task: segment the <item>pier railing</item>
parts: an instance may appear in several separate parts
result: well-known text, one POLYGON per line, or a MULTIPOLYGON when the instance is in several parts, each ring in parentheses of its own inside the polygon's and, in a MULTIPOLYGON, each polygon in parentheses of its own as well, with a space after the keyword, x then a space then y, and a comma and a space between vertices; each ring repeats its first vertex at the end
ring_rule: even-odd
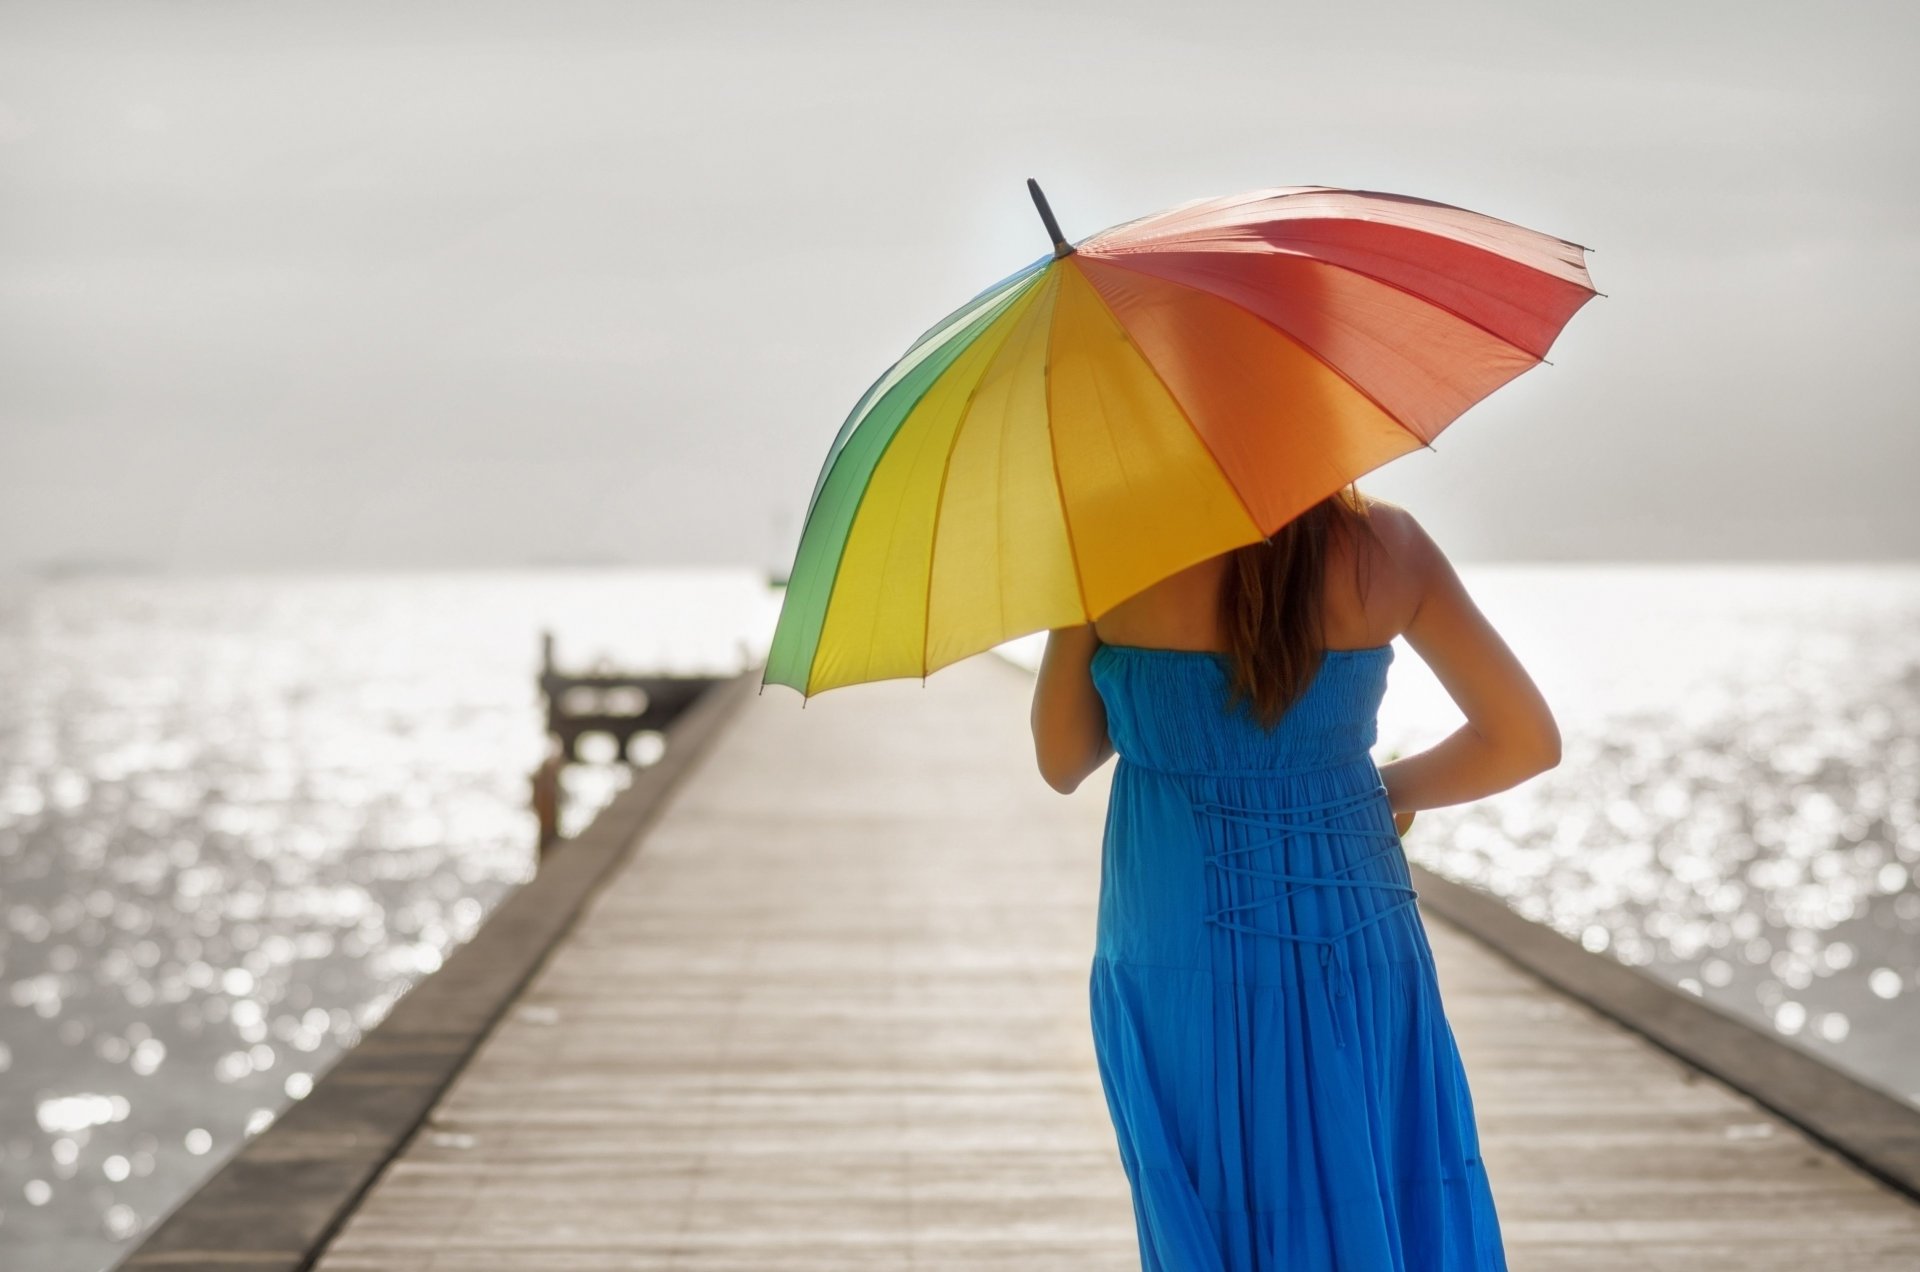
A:
POLYGON ((546 705, 546 728, 550 743, 548 754, 531 776, 532 805, 538 819, 540 856, 543 861, 560 838, 561 773, 565 764, 581 762, 581 740, 596 735, 610 739, 618 758, 635 764, 634 743, 647 734, 665 737, 672 723, 717 682, 717 677, 595 668, 588 671, 561 671, 556 662, 554 634, 543 631, 539 686, 546 705))

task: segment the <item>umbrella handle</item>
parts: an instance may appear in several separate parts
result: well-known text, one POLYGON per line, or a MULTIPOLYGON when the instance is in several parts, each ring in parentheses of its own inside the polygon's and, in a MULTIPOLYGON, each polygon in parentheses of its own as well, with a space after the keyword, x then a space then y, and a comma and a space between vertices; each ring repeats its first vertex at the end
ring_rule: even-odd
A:
POLYGON ((1034 203, 1053 242, 1055 257, 1059 258, 1072 254, 1075 249, 1066 242, 1048 202, 1036 180, 1029 178, 1026 183, 1034 203))

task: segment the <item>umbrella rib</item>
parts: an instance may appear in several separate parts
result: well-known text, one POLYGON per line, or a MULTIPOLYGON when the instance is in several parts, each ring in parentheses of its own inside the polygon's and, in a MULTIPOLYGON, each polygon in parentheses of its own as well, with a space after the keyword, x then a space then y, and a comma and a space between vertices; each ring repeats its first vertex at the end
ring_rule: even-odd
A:
POLYGON ((1046 353, 1042 360, 1044 398, 1046 406, 1045 415, 1052 474, 1066 538, 1072 572, 1083 618, 1091 624, 1093 617, 1088 602, 1070 513, 1060 476, 1056 434, 1053 422, 1051 382, 1053 340, 1059 314, 1057 305, 1048 318, 1046 353))
POLYGON ((1111 319, 1128 347, 1153 377, 1216 469, 1223 483, 1234 496, 1251 524, 1264 535, 1268 534, 1235 482, 1226 472, 1217 454, 1197 425, 1193 417, 1152 362, 1134 340, 1125 323, 1089 278, 1085 280, 1096 301, 1111 319))
MULTIPOLYGON (((982 368, 981 373, 970 388, 957 417, 953 435, 944 455, 930 532, 926 593, 924 599, 922 641, 922 679, 931 674, 930 667, 931 600, 934 578, 934 559, 937 552, 939 531, 953 453, 969 420, 972 408, 980 390, 995 366, 1011 344, 1020 324, 1026 318, 1023 312, 982 368)), ((1030 303, 1038 303, 1041 298, 1036 295, 1030 303)))
MULTIPOLYGON (((1303 261, 1343 271, 1407 295, 1425 305, 1442 312, 1484 333, 1500 343, 1521 353, 1537 364, 1544 361, 1544 356, 1524 347, 1482 323, 1424 294, 1360 268, 1304 252, 1284 251, 1275 254, 1291 256, 1303 261)), ((1180 249, 1177 244, 1172 246, 1160 245, 1134 252, 1119 250, 1104 254, 1095 253, 1094 258, 1108 261, 1117 267, 1126 268, 1121 261, 1122 256, 1136 255, 1171 254, 1180 249)), ((1220 295, 1208 288, 1197 287, 1193 289, 1212 295, 1220 295)), ((1513 262, 1531 270, 1524 262, 1513 262)), ((1592 294, 1593 288, 1582 288, 1592 294)))
POLYGON ((1318 223, 1369 223, 1412 230, 1496 255, 1532 269, 1541 268, 1503 249, 1511 245, 1526 255, 1560 256, 1561 263, 1577 267, 1586 277, 1585 260, 1567 260, 1563 254, 1545 250, 1545 242, 1591 254, 1595 249, 1563 237, 1459 205, 1389 192, 1313 185, 1275 188, 1212 199, 1199 199, 1117 225, 1087 238, 1084 246, 1098 252, 1103 242, 1151 220, 1173 228, 1135 233, 1119 250, 1137 244, 1157 249, 1209 233, 1205 225, 1182 224, 1181 214, 1206 209, 1206 218, 1215 218, 1215 228, 1246 228, 1253 225, 1312 225, 1318 223), (1332 195, 1462 214, 1475 224, 1438 225, 1371 215, 1373 209, 1357 210, 1341 200, 1336 211, 1298 215, 1283 214, 1256 220, 1218 221, 1219 216, 1263 203, 1278 203, 1286 199, 1314 195, 1332 195), (1488 230, 1489 225, 1515 231, 1527 241, 1526 247, 1511 242, 1509 237, 1488 230))
MULTIPOLYGON (((1396 425, 1414 437, 1430 450, 1432 441, 1380 401, 1339 367, 1283 327, 1236 300, 1213 290, 1139 271, 1131 271, 1207 296, 1241 311, 1287 340, 1318 364, 1324 366, 1396 425)), ((1109 260, 1117 268, 1126 268, 1117 261, 1109 260)))
POLYGON ((935 577, 935 563, 942 512, 953 452, 957 445, 959 434, 964 428, 976 394, 985 377, 984 373, 970 391, 961 412, 954 436, 943 458, 942 470, 937 490, 929 542, 926 591, 924 599, 922 623, 922 684, 929 674, 931 602, 935 577))
POLYGON ((1482 323, 1459 312, 1452 307, 1362 269, 1318 257, 1304 257, 1309 260, 1351 273, 1407 295, 1485 333, 1501 343, 1521 353, 1536 363, 1544 361, 1543 355, 1535 353, 1482 323))

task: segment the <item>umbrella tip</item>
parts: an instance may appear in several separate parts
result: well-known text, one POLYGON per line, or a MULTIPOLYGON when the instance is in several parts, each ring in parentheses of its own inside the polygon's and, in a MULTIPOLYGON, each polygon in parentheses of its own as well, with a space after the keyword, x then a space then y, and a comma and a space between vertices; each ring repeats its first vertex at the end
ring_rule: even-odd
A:
POLYGON ((1067 243, 1054 216, 1046 197, 1035 179, 1029 177, 1026 183, 1031 197, 1052 240, 1056 259, 1072 254, 1075 249, 1067 243))

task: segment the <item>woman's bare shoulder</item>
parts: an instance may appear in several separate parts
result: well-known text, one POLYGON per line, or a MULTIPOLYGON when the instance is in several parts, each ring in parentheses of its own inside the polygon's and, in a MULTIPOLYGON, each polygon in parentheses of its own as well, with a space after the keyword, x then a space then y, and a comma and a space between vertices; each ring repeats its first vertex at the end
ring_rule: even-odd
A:
POLYGON ((1412 513, 1403 506, 1375 496, 1362 493, 1374 538, 1390 562, 1395 574, 1408 584, 1417 587, 1430 577, 1436 561, 1440 556, 1439 549, 1412 513))
POLYGON ((1404 540, 1413 532, 1418 531, 1418 524, 1411 512, 1401 505, 1374 495, 1363 493, 1362 498, 1368 518, 1378 536, 1388 540, 1404 540))

